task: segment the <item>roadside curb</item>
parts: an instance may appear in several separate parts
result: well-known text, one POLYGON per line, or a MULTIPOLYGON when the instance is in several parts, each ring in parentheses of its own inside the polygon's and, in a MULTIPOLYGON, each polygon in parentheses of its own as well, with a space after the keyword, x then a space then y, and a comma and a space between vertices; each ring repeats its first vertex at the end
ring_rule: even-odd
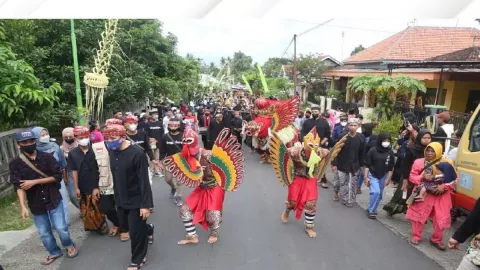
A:
POLYGON ((14 231, 8 231, 0 232, 0 257, 7 252, 14 248, 22 242, 30 237, 31 237, 32 234, 36 232, 36 229, 34 225, 33 225, 28 228, 24 230, 14 231))

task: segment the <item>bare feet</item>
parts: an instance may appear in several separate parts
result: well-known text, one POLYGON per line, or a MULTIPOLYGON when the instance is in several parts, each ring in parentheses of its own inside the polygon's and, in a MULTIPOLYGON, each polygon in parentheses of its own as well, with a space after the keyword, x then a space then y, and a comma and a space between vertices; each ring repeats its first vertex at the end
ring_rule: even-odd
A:
POLYGON ((178 245, 193 244, 195 244, 199 242, 198 237, 194 236, 196 237, 187 238, 178 242, 178 245))
POLYGON ((283 223, 287 223, 289 218, 289 213, 285 210, 282 212, 281 219, 283 223))
POLYGON ((314 228, 305 228, 305 230, 310 238, 315 238, 316 236, 316 232, 312 229, 314 228))
POLYGON ((211 235, 210 235, 207 241, 208 243, 212 244, 216 242, 217 242, 218 238, 217 236, 211 235))

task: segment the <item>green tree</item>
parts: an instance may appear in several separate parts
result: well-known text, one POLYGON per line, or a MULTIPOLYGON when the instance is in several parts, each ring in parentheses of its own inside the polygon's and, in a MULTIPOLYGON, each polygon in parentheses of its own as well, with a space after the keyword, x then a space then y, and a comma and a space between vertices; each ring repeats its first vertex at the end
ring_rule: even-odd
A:
POLYGON ((303 80, 306 84, 308 90, 314 81, 322 80, 320 79, 327 68, 324 64, 319 58, 319 54, 310 54, 305 54, 307 55, 300 54, 297 61, 298 81, 300 82, 303 80))
POLYGON ((273 77, 278 77, 281 70, 282 65, 288 65, 292 63, 291 59, 285 58, 269 58, 264 64, 262 68, 264 72, 265 76, 275 78, 273 77))
POLYGON ((359 46, 355 47, 353 51, 351 52, 351 56, 355 55, 356 54, 361 51, 365 50, 365 48, 360 44, 359 46))
POLYGON ((240 51, 234 53, 233 58, 231 61, 231 73, 234 77, 235 79, 235 83, 241 81, 241 74, 242 74, 252 69, 253 67, 252 65, 253 61, 252 57, 247 55, 240 51))
POLYGON ((54 83, 48 87, 44 88, 40 83, 39 79, 34 75, 34 70, 26 61, 18 59, 12 50, 11 44, 7 41, 4 28, 0 26, 0 79, 0 114, 0 126, 4 127, 10 124, 19 123, 28 120, 38 119, 38 116, 52 108, 58 100, 57 96, 62 90, 58 83, 54 83))

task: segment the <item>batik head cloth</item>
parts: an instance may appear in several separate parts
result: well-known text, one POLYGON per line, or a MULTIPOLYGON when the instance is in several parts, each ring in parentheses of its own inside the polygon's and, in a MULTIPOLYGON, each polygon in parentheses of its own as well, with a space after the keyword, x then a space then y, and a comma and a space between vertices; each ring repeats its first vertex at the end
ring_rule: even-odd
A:
POLYGON ((103 132, 103 135, 106 137, 111 137, 124 136, 126 135, 126 131, 123 125, 116 124, 112 124, 106 126, 103 132))
POLYGON ((125 118, 125 122, 128 123, 136 123, 138 122, 138 118, 135 116, 131 114, 129 116, 128 114, 125 118))
POLYGON ((77 126, 73 129, 73 133, 75 137, 79 137, 79 136, 83 137, 88 136, 90 135, 90 131, 87 127, 81 126, 77 126))
POLYGON ((105 126, 114 125, 121 125, 123 124, 121 120, 120 119, 112 118, 111 119, 107 119, 105 123, 105 126))

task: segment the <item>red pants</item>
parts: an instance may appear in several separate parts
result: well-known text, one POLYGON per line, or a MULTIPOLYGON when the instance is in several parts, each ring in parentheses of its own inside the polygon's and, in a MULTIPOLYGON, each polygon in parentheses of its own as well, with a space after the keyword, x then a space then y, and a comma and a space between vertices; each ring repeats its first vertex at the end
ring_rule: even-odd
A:
MULTIPOLYGON (((412 239, 419 241, 421 240, 422 236, 422 234, 425 223, 421 222, 417 222, 411 221, 412 227, 412 239)), ((432 236, 430 240, 435 243, 441 244, 443 239, 443 230, 438 226, 436 222, 433 222, 433 232, 432 236)))

